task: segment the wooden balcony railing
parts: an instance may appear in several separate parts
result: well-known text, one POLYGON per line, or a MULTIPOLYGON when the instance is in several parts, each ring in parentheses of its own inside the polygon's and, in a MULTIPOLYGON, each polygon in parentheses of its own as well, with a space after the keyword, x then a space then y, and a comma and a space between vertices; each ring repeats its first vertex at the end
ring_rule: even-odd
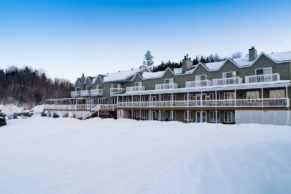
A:
POLYGON ((125 92, 125 88, 110 88, 110 96, 115 96, 117 94, 124 93, 125 92))
POLYGON ((279 73, 275 73, 273 74, 259 75, 245 76, 245 83, 254 83, 269 82, 273 82, 280 81, 280 75, 279 73))
POLYGON ((289 107, 289 98, 265 98, 261 99, 241 99, 211 100, 200 100, 178 101, 150 101, 130 102, 118 102, 117 107, 120 108, 133 108, 154 107, 289 107))
POLYGON ((163 84, 156 84, 155 86, 155 90, 165 90, 174 89, 178 88, 178 84, 176 83, 165 83, 163 84))
POLYGON ((143 86, 133 86, 131 87, 126 87, 126 93, 130 93, 135 92, 144 91, 145 89, 145 87, 143 86))

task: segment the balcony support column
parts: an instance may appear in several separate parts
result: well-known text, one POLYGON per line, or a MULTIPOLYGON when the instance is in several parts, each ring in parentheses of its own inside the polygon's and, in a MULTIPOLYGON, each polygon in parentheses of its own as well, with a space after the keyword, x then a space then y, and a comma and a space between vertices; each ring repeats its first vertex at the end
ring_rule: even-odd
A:
POLYGON ((171 113, 170 117, 171 115, 171 119, 173 122, 173 93, 171 93, 171 107, 172 107, 171 111, 170 115, 171 113))
POLYGON ((235 101, 235 108, 237 105, 237 100, 236 102, 237 96, 237 90, 235 89, 234 97, 235 101))
POLYGON ((141 94, 139 97, 139 101, 140 113, 139 120, 141 120, 141 94))
POLYGON ((187 92, 187 123, 189 123, 189 92, 187 92))
MULTIPOLYGON (((159 94, 158 104, 159 102, 158 106, 160 106, 160 103, 159 103, 161 100, 161 94, 159 94)), ((161 121, 161 110, 159 110, 159 121, 161 121)))
POLYGON ((261 107, 265 106, 263 104, 264 93, 263 92, 263 88, 261 88, 261 107))
MULTIPOLYGON (((216 108, 217 106, 217 90, 215 90, 215 106, 216 108)), ((218 114, 217 108, 215 110, 215 118, 216 116, 215 121, 217 124, 217 114, 218 116, 217 112, 218 114)))
POLYGON ((200 107, 202 107, 202 97, 203 99, 202 95, 202 91, 201 89, 200 96, 200 107))

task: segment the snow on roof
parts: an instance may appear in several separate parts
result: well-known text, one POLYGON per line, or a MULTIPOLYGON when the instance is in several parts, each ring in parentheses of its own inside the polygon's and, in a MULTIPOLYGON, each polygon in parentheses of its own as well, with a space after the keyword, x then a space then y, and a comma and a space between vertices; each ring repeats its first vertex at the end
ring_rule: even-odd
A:
POLYGON ((183 69, 181 68, 174 68, 173 71, 175 74, 179 74, 183 73, 183 69))
POLYGON ((291 51, 287 51, 289 52, 276 52, 269 54, 267 54, 268 56, 275 60, 280 62, 285 61, 291 61, 291 51))
POLYGON ((251 64, 255 61, 249 61, 249 58, 247 57, 239 57, 241 58, 232 59, 239 67, 243 67, 253 65, 251 64))
POLYGON ((104 82, 117 81, 124 80, 128 78, 138 72, 138 69, 130 69, 132 70, 121 71, 107 74, 104 78, 104 82))
POLYGON ((142 75, 144 79, 150 79, 155 78, 162 77, 165 72, 166 71, 159 71, 157 72, 144 72, 142 75))
POLYGON ((225 62, 226 61, 222 61, 220 62, 216 62, 206 63, 204 64, 209 70, 214 71, 218 70, 222 67, 225 62))

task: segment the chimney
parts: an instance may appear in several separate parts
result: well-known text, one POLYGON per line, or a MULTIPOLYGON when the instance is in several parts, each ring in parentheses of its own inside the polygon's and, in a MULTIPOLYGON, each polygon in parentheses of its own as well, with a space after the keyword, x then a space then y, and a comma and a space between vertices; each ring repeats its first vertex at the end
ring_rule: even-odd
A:
POLYGON ((191 69, 193 67, 193 63, 191 59, 192 58, 189 58, 188 54, 187 54, 182 61, 182 68, 183 72, 184 72, 191 69))
POLYGON ((249 61, 253 61, 256 60, 257 56, 257 50, 253 47, 249 49, 249 61))

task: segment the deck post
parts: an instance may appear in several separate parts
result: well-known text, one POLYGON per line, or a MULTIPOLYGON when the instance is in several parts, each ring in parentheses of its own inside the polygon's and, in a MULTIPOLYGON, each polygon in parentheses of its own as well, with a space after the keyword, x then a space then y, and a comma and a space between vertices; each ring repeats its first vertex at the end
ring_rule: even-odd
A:
POLYGON ((171 113, 170 117, 171 115, 171 119, 173 122, 173 93, 171 93, 171 107, 172 107, 171 111, 170 115, 171 113))
POLYGON ((237 93, 236 95, 237 92, 235 88, 235 97, 234 95, 235 101, 235 108, 237 105, 237 99, 236 101, 237 97, 237 93))
POLYGON ((139 120, 141 120, 141 94, 139 100, 140 113, 139 120))
POLYGON ((189 92, 187 92, 187 123, 189 123, 189 92))
POLYGON ((216 113, 218 113, 217 108, 217 90, 215 90, 215 108, 216 106, 215 113, 215 118, 216 116, 215 120, 217 124, 217 118, 218 114, 216 113))
POLYGON ((263 104, 264 93, 263 92, 263 88, 261 88, 261 107, 265 106, 263 104))

